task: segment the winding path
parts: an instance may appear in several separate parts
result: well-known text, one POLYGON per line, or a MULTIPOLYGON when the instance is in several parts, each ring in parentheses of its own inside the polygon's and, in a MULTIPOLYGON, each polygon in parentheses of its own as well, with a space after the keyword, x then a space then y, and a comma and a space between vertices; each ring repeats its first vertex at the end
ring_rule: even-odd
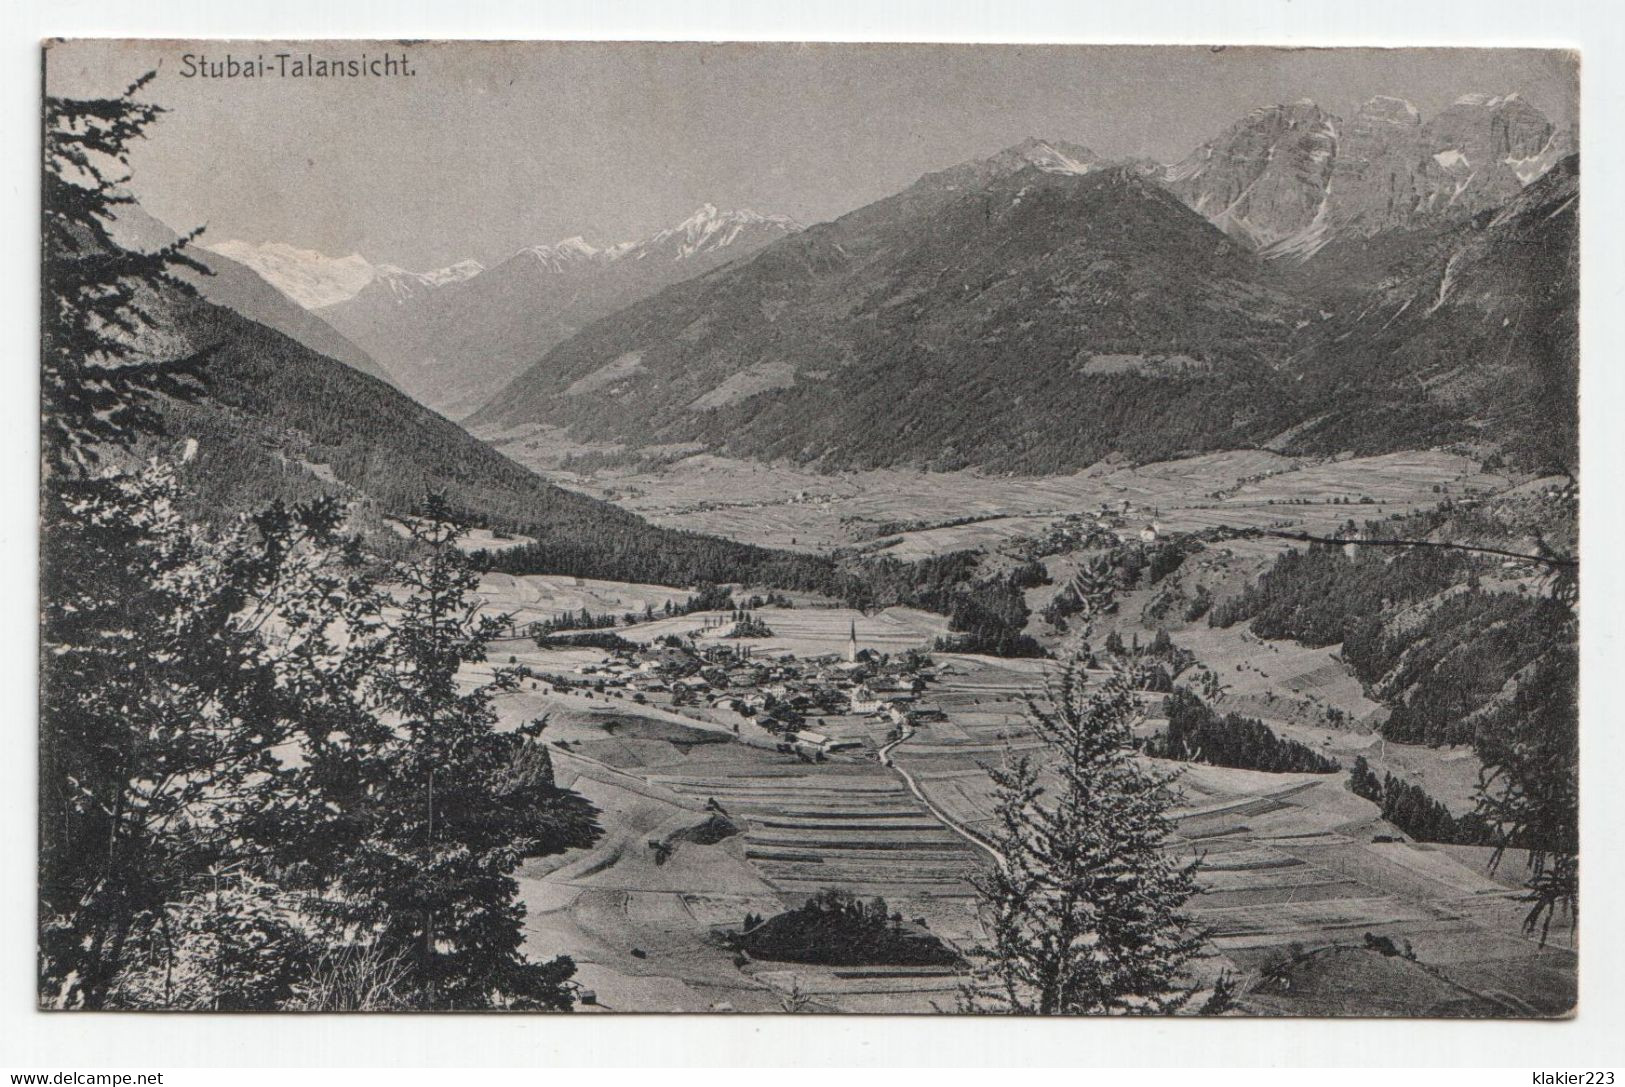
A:
POLYGON ((898 738, 881 747, 878 753, 880 763, 898 774, 914 797, 920 801, 936 819, 951 831, 990 857, 1001 866, 1005 863, 1003 855, 975 831, 961 824, 930 799, 910 773, 891 759, 891 752, 914 735, 915 730, 905 724, 898 738))

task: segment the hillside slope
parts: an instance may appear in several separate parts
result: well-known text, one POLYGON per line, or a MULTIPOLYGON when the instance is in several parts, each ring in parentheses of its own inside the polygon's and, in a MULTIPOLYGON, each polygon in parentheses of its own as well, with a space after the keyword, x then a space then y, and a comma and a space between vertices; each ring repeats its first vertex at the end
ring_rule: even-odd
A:
POLYGON ((1458 227, 1420 240, 1396 257, 1376 284, 1303 332, 1296 354, 1304 401, 1317 415, 1291 439, 1290 447, 1304 451, 1371 450, 1405 441, 1417 446, 1468 436, 1494 444, 1538 470, 1571 470, 1577 465, 1579 256, 1578 249, 1579 159, 1570 155, 1500 209, 1484 212, 1458 227))
POLYGON ((1102 167, 1031 140, 993 159, 928 177, 902 193, 769 246, 752 259, 677 286, 595 324, 549 353, 472 419, 471 426, 496 430, 533 422, 569 427, 577 437, 630 442, 698 441, 735 455, 790 458, 827 467, 897 464, 1045 471, 1082 467, 1114 451, 1152 460, 1190 449, 1240 445, 1278 428, 1271 397, 1260 395, 1300 313, 1299 303, 1261 283, 1258 260, 1134 167, 1102 167))
MULTIPOLYGON (((393 384, 393 376, 371 356, 321 318, 300 306, 251 268, 226 255, 193 244, 187 254, 210 270, 207 276, 186 268, 177 269, 177 276, 194 287, 204 299, 227 308, 292 339, 314 352, 344 363, 356 370, 393 384)), ((138 203, 120 205, 112 231, 121 244, 147 252, 174 242, 177 232, 146 212, 138 203)))
POLYGON ((796 229, 788 219, 741 211, 721 211, 707 204, 678 225, 635 243, 597 249, 576 237, 554 245, 527 247, 496 266, 430 286, 390 275, 374 280, 351 299, 320 309, 318 314, 383 359, 413 397, 453 418, 461 418, 484 404, 536 358, 584 326, 686 278, 699 275, 755 251, 796 229))
POLYGON ((261 508, 275 498, 297 501, 334 493, 354 502, 363 527, 380 528, 382 516, 413 513, 429 492, 440 492, 473 523, 519 531, 538 540, 550 572, 672 584, 764 578, 792 583, 818 562, 685 532, 655 528, 633 514, 546 482, 380 380, 316 354, 293 339, 206 300, 168 296, 155 304, 166 350, 213 347, 206 369, 207 390, 197 402, 166 405, 167 442, 194 438, 198 444, 186 474, 205 514, 216 515, 261 508))

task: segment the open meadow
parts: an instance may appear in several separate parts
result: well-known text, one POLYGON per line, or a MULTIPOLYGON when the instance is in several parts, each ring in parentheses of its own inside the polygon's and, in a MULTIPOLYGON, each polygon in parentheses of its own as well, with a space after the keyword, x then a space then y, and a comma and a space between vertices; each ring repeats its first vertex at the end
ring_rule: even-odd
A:
MULTIPOLYGON (((599 649, 546 649, 516 638, 493 647, 543 679, 501 700, 505 724, 545 716, 559 778, 598 804, 608 833, 597 845, 524 870, 534 949, 577 947, 581 982, 613 1010, 814 1010, 927 1012, 952 1006, 956 979, 949 969, 834 969, 738 960, 721 937, 750 913, 767 917, 829 887, 875 896, 960 947, 980 936, 968 877, 991 859, 985 840, 994 816, 986 767, 1038 745, 1025 723, 1026 699, 1040 696, 1057 662, 939 653, 928 697, 945 715, 896 734, 863 715, 824 714, 814 722, 821 734, 853 747, 821 764, 776 749, 775 736, 730 710, 550 687, 545 676, 576 674, 606 657, 599 649), (720 813, 733 830, 714 841, 694 830, 720 813)), ((1479 764, 1468 749, 1387 743, 1377 731, 1388 711, 1369 697, 1333 647, 1312 648, 1170 614, 1151 621, 1156 590, 1122 591, 1118 609, 1090 634, 1145 637, 1162 627, 1219 681, 1212 708, 1256 719, 1343 766, 1338 774, 1275 774, 1182 763, 1175 852, 1205 858, 1195 912, 1213 933, 1203 977, 1229 970, 1246 980, 1248 1008, 1279 1014, 1562 1014, 1572 994, 1575 955, 1560 936, 1544 947, 1521 933, 1515 857, 1490 873, 1486 850, 1412 843, 1345 786, 1354 757, 1420 786, 1458 815, 1471 811, 1479 764)), ((906 561, 967 548, 991 552, 1070 513, 1105 508, 1172 533, 1222 525, 1331 532, 1344 522, 1428 509, 1443 499, 1506 486, 1465 458, 1436 452, 1316 461, 1248 451, 1138 467, 1106 464, 1063 478, 990 480, 968 473, 926 476, 897 470, 826 477, 696 455, 665 464, 652 476, 618 471, 560 481, 602 493, 659 523, 797 549, 863 545, 906 561)), ((949 630, 945 616, 897 606, 869 616, 847 607, 758 608, 770 636, 731 641, 726 611, 660 617, 614 628, 626 641, 648 646, 669 635, 774 659, 843 657, 854 631, 860 647, 889 655, 929 647, 949 630)), ((542 576, 488 575, 480 588, 487 607, 526 621, 585 610, 620 615, 687 599, 683 589, 542 576)), ((1240 590, 1294 544, 1281 539, 1224 540, 1192 555, 1176 580, 1222 599, 1240 590)), ((1076 553, 1045 560, 1052 584, 1029 589, 1030 628, 1064 654, 1072 640, 1046 633, 1036 614, 1078 566, 1076 553)), ((1145 695, 1139 736, 1161 729, 1161 695, 1145 695)))
POLYGON ((1506 476, 1484 470, 1467 456, 1438 451, 1405 452, 1372 457, 1296 458, 1262 450, 1221 452, 1138 466, 1106 461, 1070 475, 1041 477, 993 477, 970 471, 934 473, 897 469, 821 474, 792 466, 763 465, 700 452, 646 468, 603 468, 588 473, 564 468, 556 447, 533 436, 505 443, 494 433, 496 447, 560 485, 611 501, 660 525, 718 535, 764 546, 814 551, 882 543, 881 552, 906 560, 968 548, 986 548, 1034 531, 1063 515, 1106 507, 1156 521, 1168 531, 1193 531, 1218 525, 1322 532, 1350 519, 1365 520, 1428 508, 1445 496, 1492 491, 1508 485, 1506 476))
MULTIPOLYGON (((569 948, 599 1009, 628 1011, 781 1010, 928 1012, 952 1007, 957 976, 948 968, 833 968, 740 959, 724 942, 748 912, 767 917, 829 887, 876 897, 961 949, 981 937, 968 878, 991 860, 983 840, 993 817, 987 766, 1037 746, 1024 721, 1026 698, 1040 695, 1055 663, 937 653, 938 675, 928 693, 947 718, 911 728, 899 743, 868 717, 831 716, 819 727, 859 746, 816 764, 775 749, 770 735, 692 708, 674 709, 529 681, 497 701, 505 728, 540 718, 559 781, 597 805, 605 834, 590 847, 526 864, 521 874, 528 944, 537 955, 569 948)), ((1412 843, 1381 819, 1374 805, 1345 789, 1346 774, 1281 774, 1167 763, 1181 774, 1173 851, 1205 859, 1193 911, 1212 931, 1213 956, 1201 965, 1204 977, 1228 970, 1247 980, 1249 1007, 1278 1014, 1559 1014, 1572 993, 1575 954, 1562 935, 1543 948, 1518 930, 1522 912, 1511 873, 1488 873, 1486 851, 1412 843), (1391 958, 1366 948, 1367 939, 1385 939, 1415 956, 1391 958)), ((1271 724, 1345 761, 1355 751, 1414 775, 1443 793, 1450 753, 1388 744, 1388 763, 1368 732, 1310 732, 1277 716, 1271 724)), ((1281 647, 1284 658, 1264 648, 1270 668, 1226 696, 1244 699, 1273 685, 1338 692, 1324 652, 1281 647)), ((600 651, 516 649, 515 658, 544 676, 589 664, 600 651)), ((830 645, 815 624, 786 648, 821 651, 830 645)), ((1237 652, 1237 633, 1217 630, 1203 653, 1237 652)), ((1148 725, 1155 726, 1161 696, 1143 698, 1148 725)))

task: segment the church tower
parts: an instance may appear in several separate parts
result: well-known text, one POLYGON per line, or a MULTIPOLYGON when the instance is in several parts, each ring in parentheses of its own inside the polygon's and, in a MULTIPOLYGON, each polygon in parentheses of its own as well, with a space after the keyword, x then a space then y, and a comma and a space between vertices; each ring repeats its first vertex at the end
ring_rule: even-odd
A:
POLYGON ((857 660, 858 648, 855 630, 855 620, 850 624, 849 637, 849 643, 847 651, 847 661, 855 663, 857 660))

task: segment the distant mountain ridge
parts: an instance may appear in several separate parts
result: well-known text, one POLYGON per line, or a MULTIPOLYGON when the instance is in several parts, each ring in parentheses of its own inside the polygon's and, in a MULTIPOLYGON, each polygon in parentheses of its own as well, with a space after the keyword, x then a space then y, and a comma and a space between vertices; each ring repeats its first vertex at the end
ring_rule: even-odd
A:
POLYGON ((1149 456, 1183 448, 1190 436, 1224 434, 1239 445, 1267 397, 1250 400, 1270 356, 1281 352, 1304 307, 1259 281, 1256 256, 1202 219, 1137 166, 1109 165, 1082 150, 1031 139, 980 162, 927 176, 896 195, 773 244, 754 257, 667 290, 589 327, 548 354, 468 421, 483 434, 534 422, 569 427, 578 436, 638 443, 697 441, 741 456, 784 457, 834 468, 906 463, 931 468, 989 467, 1030 471, 1085 465, 1125 444, 1149 456))
POLYGON ((1459 221, 1488 208, 1501 206, 1576 147, 1573 132, 1557 129, 1539 110, 1515 94, 1495 96, 1470 93, 1427 121, 1407 100, 1384 96, 1371 98, 1346 122, 1307 100, 1255 110, 1166 170, 1164 180, 1181 199, 1222 229, 1269 256, 1307 258, 1334 240, 1459 221))
POLYGON ((319 309, 317 314, 381 359, 414 398, 455 419, 477 409, 525 366, 578 329, 682 279, 704 273, 800 229, 787 217, 742 210, 726 211, 706 203, 680 223, 640 240, 599 248, 576 236, 551 245, 527 246, 488 270, 471 261, 425 276, 384 269, 351 297, 319 309))
POLYGON ((477 260, 465 259, 448 266, 426 272, 414 272, 388 263, 374 264, 355 252, 341 259, 278 242, 254 243, 234 239, 217 242, 205 242, 201 248, 248 266, 298 304, 312 311, 345 302, 376 284, 398 299, 471 278, 485 270, 477 260))
MULTIPOLYGON (((1230 444, 1334 450, 1469 438, 1488 418, 1483 401, 1411 382, 1430 365, 1389 341, 1388 356, 1411 360, 1398 372, 1370 344, 1382 339, 1356 318, 1483 214, 1516 205, 1547 178, 1575 138, 1516 95, 1465 95, 1429 120, 1402 98, 1372 97, 1346 122, 1307 100, 1255 110, 1175 164, 1110 160, 1081 144, 1031 137, 992 155, 926 174, 898 193, 806 230, 787 218, 703 206, 682 222, 640 241, 599 247, 578 236, 524 248, 489 269, 469 260, 428 274, 298 253, 298 267, 361 288, 314 313, 381 360, 414 398, 494 439, 529 423, 565 427, 579 440, 640 445, 691 441, 746 457, 771 457, 834 468, 904 464, 1038 472, 1080 467, 1112 452, 1147 460, 1230 444), (1356 389, 1346 404, 1325 401, 1329 388, 1356 389), (1360 368, 1395 379, 1386 386, 1361 380, 1360 368), (1364 437, 1346 422, 1360 417, 1375 428, 1364 437), (1363 361, 1341 375, 1339 358, 1363 361)), ((1490 282, 1516 304, 1516 251, 1490 282)), ((1473 382, 1463 369, 1446 384, 1460 390, 1473 382)), ((1561 233, 1535 223, 1530 238, 1561 233)), ((1417 337, 1438 335, 1435 319, 1417 337)))
POLYGON ((303 249, 280 242, 252 243, 237 239, 221 240, 205 239, 200 247, 251 268, 292 300, 310 310, 352 297, 372 281, 376 273, 374 266, 363 257, 354 253, 342 258, 334 258, 314 250, 303 249))
POLYGON ((1579 155, 1563 158, 1505 204, 1416 242, 1388 265, 1385 274, 1326 319, 1304 328, 1295 342, 1293 369, 1299 374, 1307 421, 1292 438, 1293 447, 1311 451, 1370 451, 1425 446, 1464 436, 1491 444, 1544 471, 1573 471, 1578 462, 1579 155))
MULTIPOLYGON (((1526 448, 1540 421, 1494 408, 1489 390, 1508 381, 1554 413, 1546 429, 1565 432, 1575 406, 1547 388, 1568 389, 1576 341, 1574 307, 1553 302, 1539 325, 1516 316, 1532 300, 1575 292, 1573 214, 1527 206, 1555 186, 1577 183, 1577 160, 1535 173, 1561 139, 1514 100, 1468 98, 1445 112, 1423 141, 1407 104, 1385 99, 1361 114, 1374 129, 1352 139, 1310 102, 1257 113, 1201 156, 1181 187, 1147 163, 1110 164, 1080 147, 1030 139, 991 157, 927 175, 901 192, 772 244, 749 259, 675 286, 596 323, 551 350, 468 421, 492 440, 528 423, 565 427, 577 440, 641 445, 692 442, 723 453, 842 469, 899 465, 1040 473, 1080 468, 1113 453, 1144 461, 1225 447, 1261 445, 1307 452, 1412 448, 1465 439, 1526 448), (1362 170, 1368 191, 1399 187, 1375 180, 1399 154, 1378 153, 1389 141, 1414 148, 1447 137, 1463 158, 1500 153, 1488 181, 1452 187, 1441 204, 1408 196, 1384 204, 1327 198, 1362 170), (1223 204, 1192 199, 1226 162, 1267 166, 1237 175, 1223 204), (1268 259, 1328 223, 1327 238, 1293 251, 1299 260, 1268 259), (1440 281, 1483 284, 1471 308, 1440 281), (1462 351, 1463 343, 1506 357, 1498 367, 1462 351), (1421 299, 1417 282, 1443 294, 1440 307, 1421 299), (1502 323, 1477 329, 1474 314, 1488 312, 1502 323), (1417 349, 1385 329, 1411 329, 1417 349)), ((1425 165, 1405 175, 1421 186, 1440 177, 1425 165)))
MULTIPOLYGON (((188 249, 189 255, 210 270, 206 276, 184 268, 176 273, 206 299, 287 336, 312 351, 342 362, 358 371, 394 385, 394 378, 374 358, 315 314, 298 305, 254 269, 219 251, 212 251, 195 244, 188 249)), ((138 202, 119 204, 117 217, 110 230, 120 243, 141 250, 152 250, 174 242, 177 232, 145 211, 138 202)))

